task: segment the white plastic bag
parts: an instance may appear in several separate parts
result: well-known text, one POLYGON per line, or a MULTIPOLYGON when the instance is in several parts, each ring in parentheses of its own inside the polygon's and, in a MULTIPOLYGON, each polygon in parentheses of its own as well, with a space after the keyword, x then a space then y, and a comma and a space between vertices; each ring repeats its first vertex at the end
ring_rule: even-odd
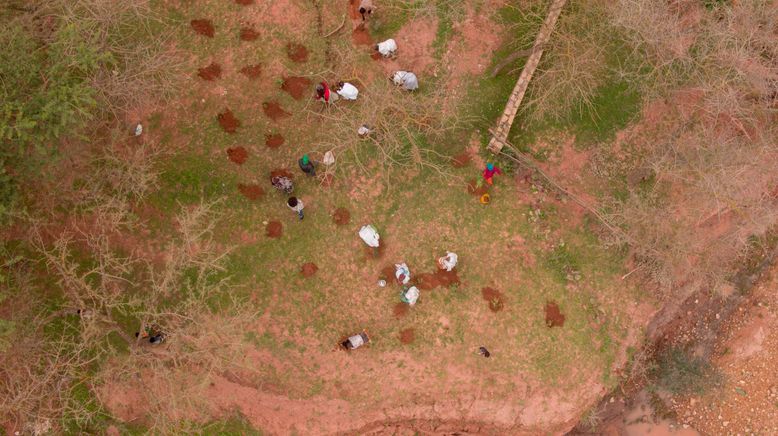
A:
POLYGON ((330 150, 325 153, 323 157, 322 162, 324 165, 329 166, 335 163, 335 158, 333 152, 330 150))
POLYGON ((344 83, 341 88, 341 89, 337 91, 337 94, 341 96, 344 100, 356 100, 359 92, 357 88, 353 85, 349 83, 344 83))
POLYGON ((379 248, 379 242, 380 236, 375 228, 371 225, 364 225, 359 231, 359 235, 362 240, 369 246, 375 248, 379 248))

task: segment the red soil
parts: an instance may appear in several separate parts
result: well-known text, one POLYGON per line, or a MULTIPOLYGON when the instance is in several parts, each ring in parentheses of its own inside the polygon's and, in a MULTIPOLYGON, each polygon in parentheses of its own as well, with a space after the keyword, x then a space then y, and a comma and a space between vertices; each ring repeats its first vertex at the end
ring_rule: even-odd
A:
POLYGON ((282 224, 278 221, 272 221, 267 224, 266 229, 266 235, 271 238, 280 238, 282 234, 283 230, 282 224))
POLYGON ((248 155, 247 151, 244 147, 238 146, 240 147, 230 148, 227 149, 227 154, 230 160, 235 163, 239 165, 243 164, 247 159, 248 155))
POLYGON ((404 344, 409 344, 414 342, 415 336, 415 330, 411 328, 409 328, 400 331, 399 336, 400 342, 404 344))
POLYGON ((240 40, 247 41, 253 41, 259 38, 259 33, 254 29, 250 27, 245 27, 240 29, 240 40))
POLYGON ((477 183, 475 179, 471 179, 468 183, 467 188, 468 192, 473 195, 479 197, 488 192, 488 187, 485 183, 481 186, 477 188, 477 183))
POLYGON ((349 0, 349 7, 348 9, 350 18, 353 20, 361 19, 361 15, 359 12, 359 1, 357 0, 349 0))
POLYGON ((360 25, 352 31, 352 40, 355 45, 361 45, 372 46, 375 44, 364 25, 360 25))
POLYGON ((208 81, 212 81, 216 79, 220 78, 222 70, 220 65, 216 63, 212 63, 206 67, 198 69, 198 76, 204 80, 208 81))
POLYGON ((291 115, 282 108, 278 102, 275 101, 263 102, 263 110, 264 114, 274 121, 278 121, 279 119, 287 117, 291 115))
POLYGON ((314 263, 310 262, 302 265, 301 270, 301 274, 305 277, 307 278, 313 276, 318 270, 318 266, 314 263))
POLYGON ((497 290, 490 287, 486 287, 482 289, 482 296, 484 300, 488 301, 489 305, 489 309, 494 312, 498 312, 504 308, 504 303, 502 294, 497 290))
POLYGON ((390 283, 392 283, 395 279, 395 266, 392 264, 390 264, 381 269, 379 275, 379 279, 385 280, 390 283))
POLYGON ((397 302, 393 308, 393 313, 395 317, 395 318, 399 319, 404 317, 408 314, 410 307, 408 304, 401 302, 397 302))
POLYGON ((241 124, 239 120, 235 117, 231 110, 227 109, 222 113, 218 114, 217 119, 220 125, 225 132, 230 133, 235 133, 237 129, 241 124))
POLYGON ((416 277, 417 286, 423 290, 430 290, 440 286, 451 287, 452 285, 460 283, 456 270, 451 271, 439 270, 432 274, 428 273, 421 274, 416 277))
POLYGON ((305 77, 286 77, 282 85, 281 89, 290 94, 294 99, 299 100, 310 91, 312 83, 311 80, 305 77))
POLYGON ((350 220, 350 212, 346 209, 341 207, 336 209, 333 215, 333 221, 338 225, 345 225, 349 224, 350 220))
POLYGON ((284 142, 284 138, 282 135, 278 134, 269 134, 265 136, 266 147, 271 148, 277 148, 283 144, 284 142))
POLYGON ((264 190, 259 186, 254 184, 246 185, 242 184, 238 184, 238 189, 240 193, 250 200, 257 200, 264 195, 264 190))
POLYGON ((453 157, 452 164, 453 168, 461 168, 466 166, 471 160, 471 155, 466 150, 461 153, 453 157))
POLYGON ((196 20, 191 20, 190 24, 195 32, 202 35, 212 38, 214 35, 214 27, 211 21, 206 19, 194 19, 196 20))
POLYGON ((289 58, 295 62, 300 63, 305 63, 308 59, 308 49, 303 45, 295 43, 289 43, 287 46, 287 54, 289 58))
POLYGON ((258 64, 246 66, 239 70, 240 73, 244 75, 250 79, 254 79, 258 78, 261 74, 262 69, 261 65, 258 64))
POLYGON ((565 316, 561 312, 559 306, 554 301, 550 301, 546 303, 545 310, 545 319, 547 327, 556 327, 554 326, 563 327, 565 320, 565 316))
POLYGON ((293 175, 288 170, 284 169, 275 169, 271 171, 270 176, 270 178, 271 182, 273 178, 277 176, 280 177, 286 177, 290 179, 291 180, 293 180, 293 175))
POLYGON ((254 3, 254 0, 235 0, 235 3, 243 6, 250 5, 254 3))

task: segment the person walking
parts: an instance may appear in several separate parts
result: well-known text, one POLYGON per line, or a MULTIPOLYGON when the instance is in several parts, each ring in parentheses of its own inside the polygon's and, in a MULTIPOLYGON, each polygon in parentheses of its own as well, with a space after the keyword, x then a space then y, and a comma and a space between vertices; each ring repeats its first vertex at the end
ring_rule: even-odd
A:
POLYGON ((493 178, 495 174, 501 175, 502 173, 500 168, 495 166, 491 163, 487 163, 486 167, 483 172, 483 177, 487 184, 493 185, 493 178))
POLYGON ((316 174, 315 167, 314 163, 310 160, 308 154, 304 154, 298 161, 299 167, 306 175, 311 176, 315 176, 316 174))
POLYGON ((304 220, 304 215, 303 211, 304 207, 303 201, 295 197, 290 197, 287 202, 287 206, 293 211, 297 213, 300 220, 304 220))

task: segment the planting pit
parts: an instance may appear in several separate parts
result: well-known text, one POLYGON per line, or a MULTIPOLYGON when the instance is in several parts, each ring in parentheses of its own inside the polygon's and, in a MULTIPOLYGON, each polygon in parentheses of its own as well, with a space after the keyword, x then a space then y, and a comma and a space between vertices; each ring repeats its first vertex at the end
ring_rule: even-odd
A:
POLYGON ((221 77, 221 66, 214 62, 206 67, 198 69, 198 76, 202 79, 208 81, 212 81, 221 77))
POLYGON ((250 5, 254 3, 254 0, 235 0, 235 3, 240 5, 245 6, 250 5))
POLYGON ((485 183, 478 187, 475 178, 468 181, 467 189, 469 193, 475 196, 479 197, 488 192, 488 187, 485 183))
POLYGON ((287 46, 287 54, 290 59, 295 62, 299 63, 303 63, 307 61, 309 53, 307 47, 301 44, 295 43, 289 43, 287 46))
POLYGON ((548 301, 545 306, 545 320, 546 324, 549 328, 554 327, 560 327, 564 326, 565 316, 561 312, 559 307, 557 303, 553 301, 548 301))
POLYGON ((213 25, 211 21, 207 19, 195 19, 190 21, 190 24, 194 31, 198 34, 211 38, 214 36, 215 30, 213 25))
POLYGON ((285 177, 291 180, 293 180, 293 175, 288 170, 284 169, 273 169, 275 170, 271 170, 270 177, 271 182, 274 177, 285 177))
POLYGON ((399 319, 404 317, 409 313, 410 307, 407 303, 399 302, 394 305, 393 309, 393 313, 396 319, 399 319))
POLYGON ((307 278, 312 276, 318 271, 318 267, 315 263, 309 262, 304 264, 303 264, 301 268, 301 274, 305 277, 307 278))
POLYGON ((360 45, 371 46, 375 45, 375 44, 367 30, 363 24, 353 30, 352 35, 352 40, 355 45, 360 45))
POLYGON ((239 165, 243 164, 247 159, 248 155, 247 151, 244 147, 238 146, 240 147, 228 148, 227 153, 229 159, 233 162, 239 165))
POLYGON ((217 115, 217 119, 220 125, 224 131, 231 134, 236 132, 237 128, 241 125, 240 121, 235 117, 231 110, 227 109, 223 112, 217 115))
POLYGON ((452 162, 452 166, 455 168, 461 168, 466 166, 471 160, 471 156, 466 150, 461 153, 453 157, 452 162))
POLYGON ((489 308, 492 312, 497 312, 501 311, 504 307, 504 303, 503 296, 500 291, 490 287, 482 288, 482 298, 488 302, 489 308))
POLYGON ((264 195, 264 190, 259 186, 255 184, 247 184, 249 185, 242 184, 238 184, 238 189, 241 194, 250 200, 257 200, 264 195))
POLYGON ((415 336, 415 330, 411 328, 406 328, 408 329, 401 330, 399 334, 399 338, 401 343, 404 344, 409 344, 414 342, 415 336))
POLYGON ((286 77, 281 87, 282 90, 290 94, 294 99, 298 100, 302 99, 304 95, 310 91, 312 84, 311 80, 305 77, 286 77))
POLYGON ((283 144, 285 140, 283 136, 279 134, 267 134, 265 137, 265 143, 268 148, 277 148, 283 144))
POLYGON ((277 221, 270 221, 266 226, 266 235, 271 238, 280 238, 282 234, 283 230, 283 226, 281 222, 277 221))
POLYGON ((253 41, 259 38, 259 34, 254 28, 248 27, 243 27, 240 31, 240 37, 239 35, 240 40, 245 41, 253 41))
POLYGON ((418 288, 424 290, 430 290, 440 286, 447 287, 460 283, 460 281, 456 270, 451 271, 447 271, 439 269, 434 273, 424 273, 419 275, 415 278, 418 288))
POLYGON ((261 65, 257 64, 253 65, 249 65, 244 67, 238 71, 245 76, 250 79, 256 79, 260 77, 262 70, 261 65))
POLYGON ((291 115, 291 113, 287 112, 282 108, 278 102, 275 101, 263 102, 263 111, 267 117, 274 121, 278 121, 280 119, 285 118, 291 115))
POLYGON ((350 220, 350 213, 347 209, 340 207, 342 208, 337 208, 333 214, 333 221, 338 225, 345 225, 349 224, 350 220))

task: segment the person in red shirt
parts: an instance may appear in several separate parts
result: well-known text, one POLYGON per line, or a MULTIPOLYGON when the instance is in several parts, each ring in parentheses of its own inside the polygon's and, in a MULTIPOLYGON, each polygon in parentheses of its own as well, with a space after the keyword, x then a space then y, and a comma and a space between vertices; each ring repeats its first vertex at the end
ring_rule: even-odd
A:
POLYGON ((330 103, 331 93, 329 88, 325 82, 320 82, 316 87, 316 93, 315 98, 318 100, 322 100, 326 103, 330 103))
POLYGON ((483 172, 483 178, 489 185, 493 185, 493 177, 496 173, 498 175, 502 174, 501 169, 495 166, 491 163, 487 163, 486 167, 483 172))

